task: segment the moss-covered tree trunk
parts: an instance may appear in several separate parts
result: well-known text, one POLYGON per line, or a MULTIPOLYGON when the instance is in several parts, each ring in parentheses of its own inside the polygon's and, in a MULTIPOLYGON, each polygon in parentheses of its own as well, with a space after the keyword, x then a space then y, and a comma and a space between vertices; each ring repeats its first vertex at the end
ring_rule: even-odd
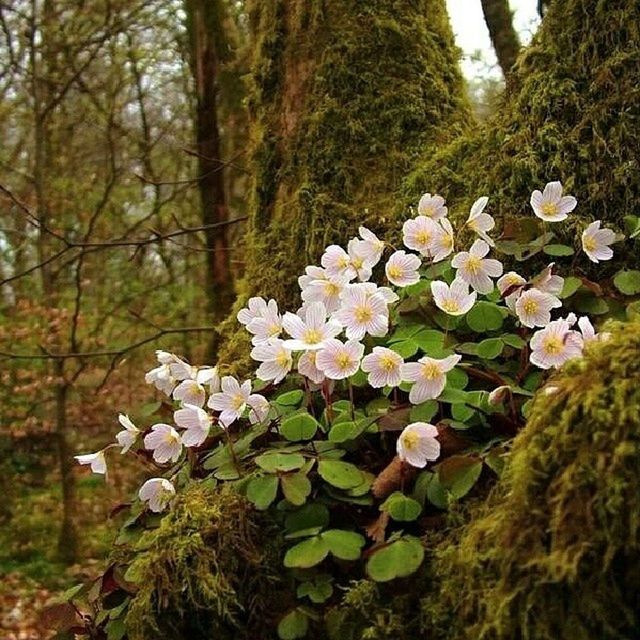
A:
POLYGON ((640 203, 640 32, 640 3, 623 0, 553 0, 533 43, 523 51, 512 74, 511 83, 501 109, 482 127, 462 136, 423 163, 407 183, 406 198, 408 202, 423 190, 436 190, 455 204, 468 205, 480 194, 491 196, 493 211, 501 217, 522 214, 530 215, 529 198, 532 189, 542 187, 547 181, 560 180, 578 198, 579 204, 575 217, 599 218, 618 226, 626 214, 637 213, 640 203))
MULTIPOLYGON (((252 122, 253 165, 255 176, 250 227, 245 256, 246 274, 240 301, 253 294, 274 297, 289 307, 297 304, 296 278, 306 264, 317 263, 324 247, 333 242, 345 243, 361 223, 379 231, 388 226, 397 208, 395 200, 405 175, 423 158, 433 155, 435 149, 466 128, 469 116, 453 38, 443 0, 254 0, 250 7, 250 24, 254 39, 249 106, 252 122)), ((223 348, 222 358, 229 360, 237 346, 223 348)), ((238 329, 234 321, 222 330, 230 335, 238 329)))

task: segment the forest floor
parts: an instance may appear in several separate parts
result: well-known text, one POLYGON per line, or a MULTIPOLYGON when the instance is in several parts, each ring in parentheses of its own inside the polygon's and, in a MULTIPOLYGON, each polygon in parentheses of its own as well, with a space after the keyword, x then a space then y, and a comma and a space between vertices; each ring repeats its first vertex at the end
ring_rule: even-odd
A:
POLYGON ((119 524, 107 518, 110 508, 129 494, 122 487, 131 483, 126 477, 110 477, 107 483, 101 476, 93 476, 78 470, 78 526, 80 543, 78 563, 67 567, 56 558, 58 529, 60 521, 61 487, 47 478, 37 486, 22 486, 12 499, 10 512, 0 524, 0 639, 5 640, 46 640, 56 634, 51 630, 46 611, 66 589, 97 576, 102 568, 119 524))

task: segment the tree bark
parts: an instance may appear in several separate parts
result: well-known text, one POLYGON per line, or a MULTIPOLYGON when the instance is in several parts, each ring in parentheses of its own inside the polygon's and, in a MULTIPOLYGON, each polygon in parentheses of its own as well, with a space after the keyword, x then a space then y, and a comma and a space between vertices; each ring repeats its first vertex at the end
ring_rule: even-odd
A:
MULTIPOLYGON (((218 89, 220 66, 226 55, 224 50, 225 44, 222 36, 224 15, 220 0, 185 0, 189 40, 190 64, 194 81, 196 109, 195 118, 195 137, 199 180, 198 184, 201 204, 203 225, 209 225, 228 220, 229 214, 227 203, 225 179, 225 166, 222 158, 220 130, 218 120, 218 89)), ((206 243, 206 282, 208 305, 213 318, 222 318, 227 314, 233 299, 233 289, 230 269, 226 226, 219 229, 210 228, 205 231, 206 243)))
MULTIPOLYGON (((362 224, 381 234, 397 227, 398 197, 404 177, 420 157, 432 154, 435 148, 467 127, 469 112, 453 37, 443 0, 368 0, 327 0, 321 3, 304 0, 254 0, 249 7, 249 21, 254 40, 248 103, 250 111, 254 183, 250 211, 250 226, 245 254, 245 274, 239 306, 251 295, 271 296, 291 310, 300 304, 297 278, 307 264, 318 264, 323 248, 332 243, 345 244, 362 224)), ((247 345, 238 343, 238 327, 234 313, 223 329, 227 341, 221 354, 223 360, 232 364, 247 345)))
POLYGON ((516 61, 521 45, 513 24, 513 15, 510 9, 508 0, 481 0, 484 17, 497 58, 504 75, 507 79, 516 61))

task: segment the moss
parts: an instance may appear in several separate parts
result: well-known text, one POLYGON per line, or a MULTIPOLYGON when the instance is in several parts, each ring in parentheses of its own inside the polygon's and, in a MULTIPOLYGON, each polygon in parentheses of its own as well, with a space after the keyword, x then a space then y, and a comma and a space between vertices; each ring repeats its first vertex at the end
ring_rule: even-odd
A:
MULTIPOLYGON (((403 202, 413 202, 424 190, 441 192, 458 211, 466 211, 476 197, 483 194, 490 195, 492 212, 504 221, 521 215, 530 216, 529 197, 532 189, 541 187, 550 180, 561 180, 580 202, 576 213, 584 217, 600 218, 620 228, 624 215, 637 213, 640 202, 640 162, 637 151, 640 143, 640 3, 623 0, 557 0, 552 3, 539 31, 530 46, 523 51, 512 74, 509 90, 495 116, 485 124, 460 137, 425 160, 406 182, 403 202)), ((570 225, 562 226, 566 238, 573 237, 570 225)))
POLYGON ((139 589, 130 604, 126 622, 130 639, 181 638, 227 638, 231 639, 269 637, 281 605, 276 602, 274 594, 279 588, 279 570, 280 558, 278 538, 273 529, 242 497, 229 488, 211 489, 194 483, 177 498, 170 513, 163 518, 159 527, 145 534, 128 574, 134 577, 139 589))
POLYGON ((637 638, 640 622, 637 598, 640 587, 640 417, 640 323, 611 325, 611 340, 586 347, 585 358, 568 364, 550 383, 558 390, 549 396, 540 391, 525 429, 516 437, 504 477, 470 523, 462 529, 459 542, 441 547, 434 570, 443 584, 436 623, 451 627, 450 638, 490 640, 609 640, 637 638))
MULTIPOLYGON (((299 304, 296 280, 306 264, 317 263, 325 246, 333 242, 344 243, 363 223, 380 232, 392 224, 397 196, 405 174, 423 157, 467 127, 469 114, 454 41, 443 0, 375 0, 365 3, 355 0, 255 1, 250 6, 250 21, 256 43, 250 78, 249 105, 252 122, 253 166, 255 177, 250 228, 246 251, 246 278, 240 287, 239 306, 251 295, 271 296, 289 307, 299 304)), ((232 363, 238 355, 236 340, 232 340, 223 348, 222 359, 232 363)), ((220 328, 228 339, 238 327, 234 320, 220 328)))

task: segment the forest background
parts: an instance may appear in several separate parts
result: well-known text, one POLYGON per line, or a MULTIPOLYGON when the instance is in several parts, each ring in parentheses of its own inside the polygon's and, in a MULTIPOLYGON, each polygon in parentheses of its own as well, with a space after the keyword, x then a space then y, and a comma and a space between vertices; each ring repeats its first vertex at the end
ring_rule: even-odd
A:
MULTIPOLYGON (((56 593, 96 572, 109 548, 119 522, 109 512, 138 485, 145 471, 124 462, 112 466, 106 481, 74 466, 73 454, 93 450, 116 430, 117 413, 125 407, 140 415, 155 411, 154 393, 143 384, 141 373, 152 366, 154 348, 169 349, 196 363, 210 360, 221 348, 220 326, 226 327, 243 278, 253 275, 245 266, 248 221, 256 205, 256 131, 249 124, 262 117, 255 104, 256 58, 264 54, 264 43, 252 36, 250 6, 239 0, 10 0, 0 3, 0 126, 3 141, 0 157, 0 465, 5 490, 0 506, 0 630, 20 638, 43 637, 39 611, 56 593)), ((465 117, 480 124, 498 111, 521 45, 527 45, 538 26, 545 4, 530 0, 511 2, 496 0, 449 0, 447 7, 459 49, 442 46, 461 62, 464 78, 453 68, 451 84, 461 83, 465 117)), ((439 18, 447 21, 444 2, 426 2, 439 18)), ((447 182, 441 175, 436 188, 447 198, 447 182)), ((451 36, 447 23, 437 35, 451 36)), ((421 188, 406 196, 416 202, 421 188)))

